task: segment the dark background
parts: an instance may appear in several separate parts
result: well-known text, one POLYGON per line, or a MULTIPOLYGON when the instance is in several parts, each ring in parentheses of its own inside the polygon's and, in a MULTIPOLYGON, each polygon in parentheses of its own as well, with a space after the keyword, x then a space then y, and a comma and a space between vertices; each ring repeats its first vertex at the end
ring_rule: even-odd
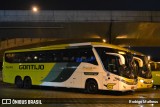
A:
POLYGON ((141 11, 150 10, 155 11, 160 10, 160 0, 1 0, 0 3, 0 10, 26 10, 30 9, 32 5, 36 5, 40 7, 40 9, 45 10, 136 10, 141 11))
MULTIPOLYGON (((38 6, 40 10, 122 10, 141 11, 160 11, 160 0, 1 0, 0 3, 0 10, 29 10, 33 7, 31 6, 38 6)), ((160 47, 131 47, 132 50, 138 51, 151 56, 152 60, 159 61, 160 61, 160 47)))

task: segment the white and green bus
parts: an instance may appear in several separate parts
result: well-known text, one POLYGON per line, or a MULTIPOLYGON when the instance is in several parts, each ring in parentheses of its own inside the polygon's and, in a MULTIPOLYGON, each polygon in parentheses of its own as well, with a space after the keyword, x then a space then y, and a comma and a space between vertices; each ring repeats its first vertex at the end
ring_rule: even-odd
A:
POLYGON ((15 84, 17 87, 24 88, 29 88, 33 85, 48 86, 58 87, 77 88, 85 89, 89 93, 94 93, 100 90, 126 91, 134 90, 137 86, 137 77, 135 69, 133 65, 133 58, 132 54, 125 49, 120 47, 108 44, 103 43, 91 42, 86 43, 64 44, 36 48, 19 50, 12 50, 4 52, 3 67, 3 82, 15 84))
POLYGON ((150 62, 151 69, 152 73, 153 83, 154 86, 159 86, 160 84, 160 62, 152 62, 154 61, 150 62))
POLYGON ((152 74, 150 68, 150 66, 147 56, 139 52, 132 51, 133 56, 134 54, 134 58, 137 68, 138 73, 137 71, 138 80, 137 89, 139 89, 152 88, 153 84, 152 74))

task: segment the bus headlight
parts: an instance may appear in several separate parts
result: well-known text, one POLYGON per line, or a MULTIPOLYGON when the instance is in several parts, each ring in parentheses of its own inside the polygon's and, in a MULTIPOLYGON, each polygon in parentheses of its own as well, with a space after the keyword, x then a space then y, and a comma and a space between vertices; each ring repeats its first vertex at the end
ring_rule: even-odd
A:
POLYGON ((145 80, 141 80, 139 81, 143 83, 144 81, 145 80))
POLYGON ((124 80, 126 79, 122 79, 115 77, 116 80, 120 81, 129 85, 136 85, 137 83, 137 79, 133 79, 135 80, 129 82, 129 81, 124 80))
POLYGON ((154 82, 152 79, 152 84, 154 82))

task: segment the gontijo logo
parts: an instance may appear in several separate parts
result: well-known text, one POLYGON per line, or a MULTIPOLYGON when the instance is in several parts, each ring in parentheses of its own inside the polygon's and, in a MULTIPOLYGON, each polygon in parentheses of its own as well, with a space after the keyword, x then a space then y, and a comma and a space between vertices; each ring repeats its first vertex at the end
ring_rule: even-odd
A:
POLYGON ((107 89, 112 90, 114 85, 117 85, 114 83, 108 83, 107 85, 103 85, 107 87, 107 89))
POLYGON ((22 70, 44 70, 44 65, 19 65, 19 69, 22 70))

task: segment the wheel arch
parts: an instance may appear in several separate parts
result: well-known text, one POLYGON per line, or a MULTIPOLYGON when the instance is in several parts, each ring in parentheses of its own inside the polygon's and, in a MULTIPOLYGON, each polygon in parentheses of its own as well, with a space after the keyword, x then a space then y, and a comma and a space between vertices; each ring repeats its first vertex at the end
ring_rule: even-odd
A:
POLYGON ((15 84, 17 88, 23 88, 23 80, 21 76, 17 75, 16 77, 15 75, 14 84, 15 84))
POLYGON ((25 76, 23 82, 24 85, 22 86, 26 89, 28 89, 32 87, 32 80, 30 76, 25 76))
POLYGON ((32 78, 29 76, 24 76, 24 79, 23 80, 27 78, 29 78, 31 81, 32 84, 32 78))
POLYGON ((95 81, 97 83, 98 89, 99 91, 100 87, 99 82, 97 79, 93 78, 87 78, 85 82, 85 84, 84 89, 86 87, 86 83, 91 80, 95 81))
POLYGON ((23 78, 19 75, 15 76, 15 78, 14 83, 16 79, 19 78, 23 80, 23 78))

